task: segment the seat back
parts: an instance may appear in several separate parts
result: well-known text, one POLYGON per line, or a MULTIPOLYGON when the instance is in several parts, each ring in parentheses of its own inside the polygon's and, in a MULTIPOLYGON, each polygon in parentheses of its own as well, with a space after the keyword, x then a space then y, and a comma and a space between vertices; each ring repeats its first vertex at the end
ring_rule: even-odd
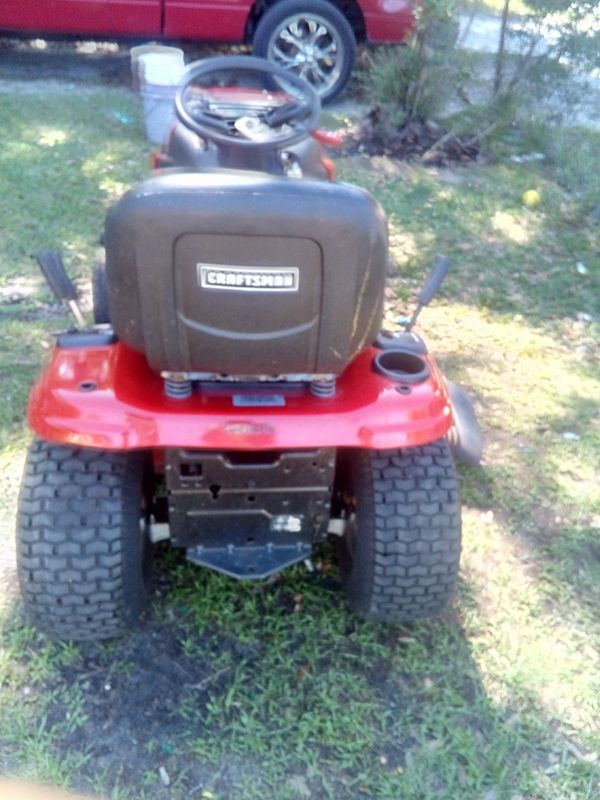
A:
POLYGON ((117 335, 134 349, 145 354, 152 368, 162 370, 240 375, 339 374, 358 352, 372 342, 380 326, 387 259, 387 227, 381 208, 366 191, 345 185, 235 171, 193 172, 167 170, 135 186, 108 212, 105 237, 111 318, 117 335))

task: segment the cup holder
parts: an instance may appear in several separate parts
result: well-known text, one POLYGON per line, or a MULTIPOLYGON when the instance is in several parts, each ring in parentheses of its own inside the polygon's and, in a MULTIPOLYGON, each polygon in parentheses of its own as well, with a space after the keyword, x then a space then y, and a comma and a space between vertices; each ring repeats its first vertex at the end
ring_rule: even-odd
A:
POLYGON ((429 377, 430 373, 429 367, 426 361, 419 356, 413 353, 401 350, 394 350, 390 349, 381 352, 376 355, 373 362, 375 370, 382 375, 391 380, 405 384, 415 384, 423 382, 429 377))

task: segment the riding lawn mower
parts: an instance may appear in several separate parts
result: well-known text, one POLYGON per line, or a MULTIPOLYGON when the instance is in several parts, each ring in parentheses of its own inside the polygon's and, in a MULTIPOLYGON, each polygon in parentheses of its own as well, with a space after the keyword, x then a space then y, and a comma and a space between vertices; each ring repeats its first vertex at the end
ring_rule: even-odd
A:
POLYGON ((250 57, 221 57, 198 62, 188 69, 176 93, 177 120, 149 178, 132 187, 108 212, 104 232, 105 266, 94 274, 94 324, 87 324, 77 305, 77 294, 56 252, 41 252, 37 258, 55 294, 73 308, 78 324, 57 335, 52 355, 31 393, 27 417, 34 432, 21 489, 17 537, 19 577, 26 610, 40 627, 61 640, 92 640, 116 636, 139 621, 148 591, 153 544, 163 540, 185 551, 188 560, 238 579, 265 579, 298 562, 309 561, 315 545, 330 539, 336 547, 342 587, 349 605, 361 618, 404 623, 442 611, 455 586, 460 554, 460 503, 453 454, 477 463, 482 445, 472 406, 463 390, 445 379, 422 338, 413 331, 419 310, 430 301, 446 273, 447 261, 440 257, 417 300, 413 317, 395 331, 381 330, 388 255, 387 225, 381 207, 367 191, 334 181, 332 164, 323 155, 328 136, 318 130, 319 98, 306 82, 267 61, 250 57))

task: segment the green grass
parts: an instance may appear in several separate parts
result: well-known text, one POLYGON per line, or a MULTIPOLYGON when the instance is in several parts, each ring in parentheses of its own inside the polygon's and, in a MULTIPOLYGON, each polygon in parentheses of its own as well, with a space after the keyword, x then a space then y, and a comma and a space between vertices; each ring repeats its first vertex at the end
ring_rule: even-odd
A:
POLYGON ((51 333, 66 323, 59 310, 49 305, 51 298, 32 256, 39 249, 57 249, 62 252, 71 274, 89 292, 90 264, 98 247, 104 214, 108 204, 145 170, 147 148, 141 149, 139 120, 131 113, 131 98, 122 91, 99 90, 70 92, 56 89, 45 92, 40 88, 35 94, 26 89, 23 97, 19 91, 0 94, 0 124, 7 135, 0 161, 0 216, 2 231, 0 254, 0 289, 22 301, 1 305, 0 390, 7 401, 0 406, 0 444, 4 445, 21 429, 26 395, 43 353, 52 343, 51 333), (126 125, 119 121, 125 114, 132 118, 132 124, 126 125))
MULTIPOLYGON (((358 622, 344 607, 331 554, 323 550, 312 575, 296 566, 272 584, 237 583, 184 563, 171 552, 158 560, 158 592, 145 628, 126 641, 102 646, 55 645, 25 624, 12 586, 0 590, 0 772, 19 774, 127 800, 335 798, 339 800, 592 800, 600 793, 600 572, 598 478, 600 449, 599 406, 600 225, 592 219, 588 195, 576 192, 577 174, 597 172, 593 157, 577 173, 508 163, 438 171, 357 157, 339 162, 340 175, 371 190, 386 208, 398 270, 388 302, 389 319, 405 313, 436 251, 449 254, 455 266, 438 298, 423 314, 419 325, 450 376, 471 388, 487 441, 483 469, 462 469, 464 552, 459 593, 446 618, 406 628, 358 622), (535 209, 524 208, 520 196, 531 186, 541 191, 542 203, 535 209), (159 765, 168 770, 171 786, 160 783, 159 765)), ((132 114, 132 97, 117 90, 76 94, 50 91, 38 96, 0 95, 4 147, 0 153, 0 288, 32 289, 24 300, 0 303, 1 336, 0 475, 3 543, 10 539, 20 470, 28 436, 23 419, 27 391, 56 329, 67 324, 39 280, 29 254, 41 247, 60 247, 85 291, 105 208, 113 196, 144 172, 147 150, 137 123, 122 126, 114 112, 132 114)))

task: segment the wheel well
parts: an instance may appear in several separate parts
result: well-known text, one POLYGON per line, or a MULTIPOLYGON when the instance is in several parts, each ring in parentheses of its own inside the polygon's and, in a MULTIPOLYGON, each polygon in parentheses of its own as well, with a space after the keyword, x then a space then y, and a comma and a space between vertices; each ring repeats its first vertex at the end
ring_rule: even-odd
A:
MULTIPOLYGON (((341 11, 348 20, 358 42, 364 41, 366 37, 366 31, 364 19, 361 9, 356 0, 326 0, 341 11)), ((266 10, 275 4, 279 0, 257 0, 250 11, 246 25, 245 36, 245 42, 251 42, 254 31, 259 20, 266 10)))

